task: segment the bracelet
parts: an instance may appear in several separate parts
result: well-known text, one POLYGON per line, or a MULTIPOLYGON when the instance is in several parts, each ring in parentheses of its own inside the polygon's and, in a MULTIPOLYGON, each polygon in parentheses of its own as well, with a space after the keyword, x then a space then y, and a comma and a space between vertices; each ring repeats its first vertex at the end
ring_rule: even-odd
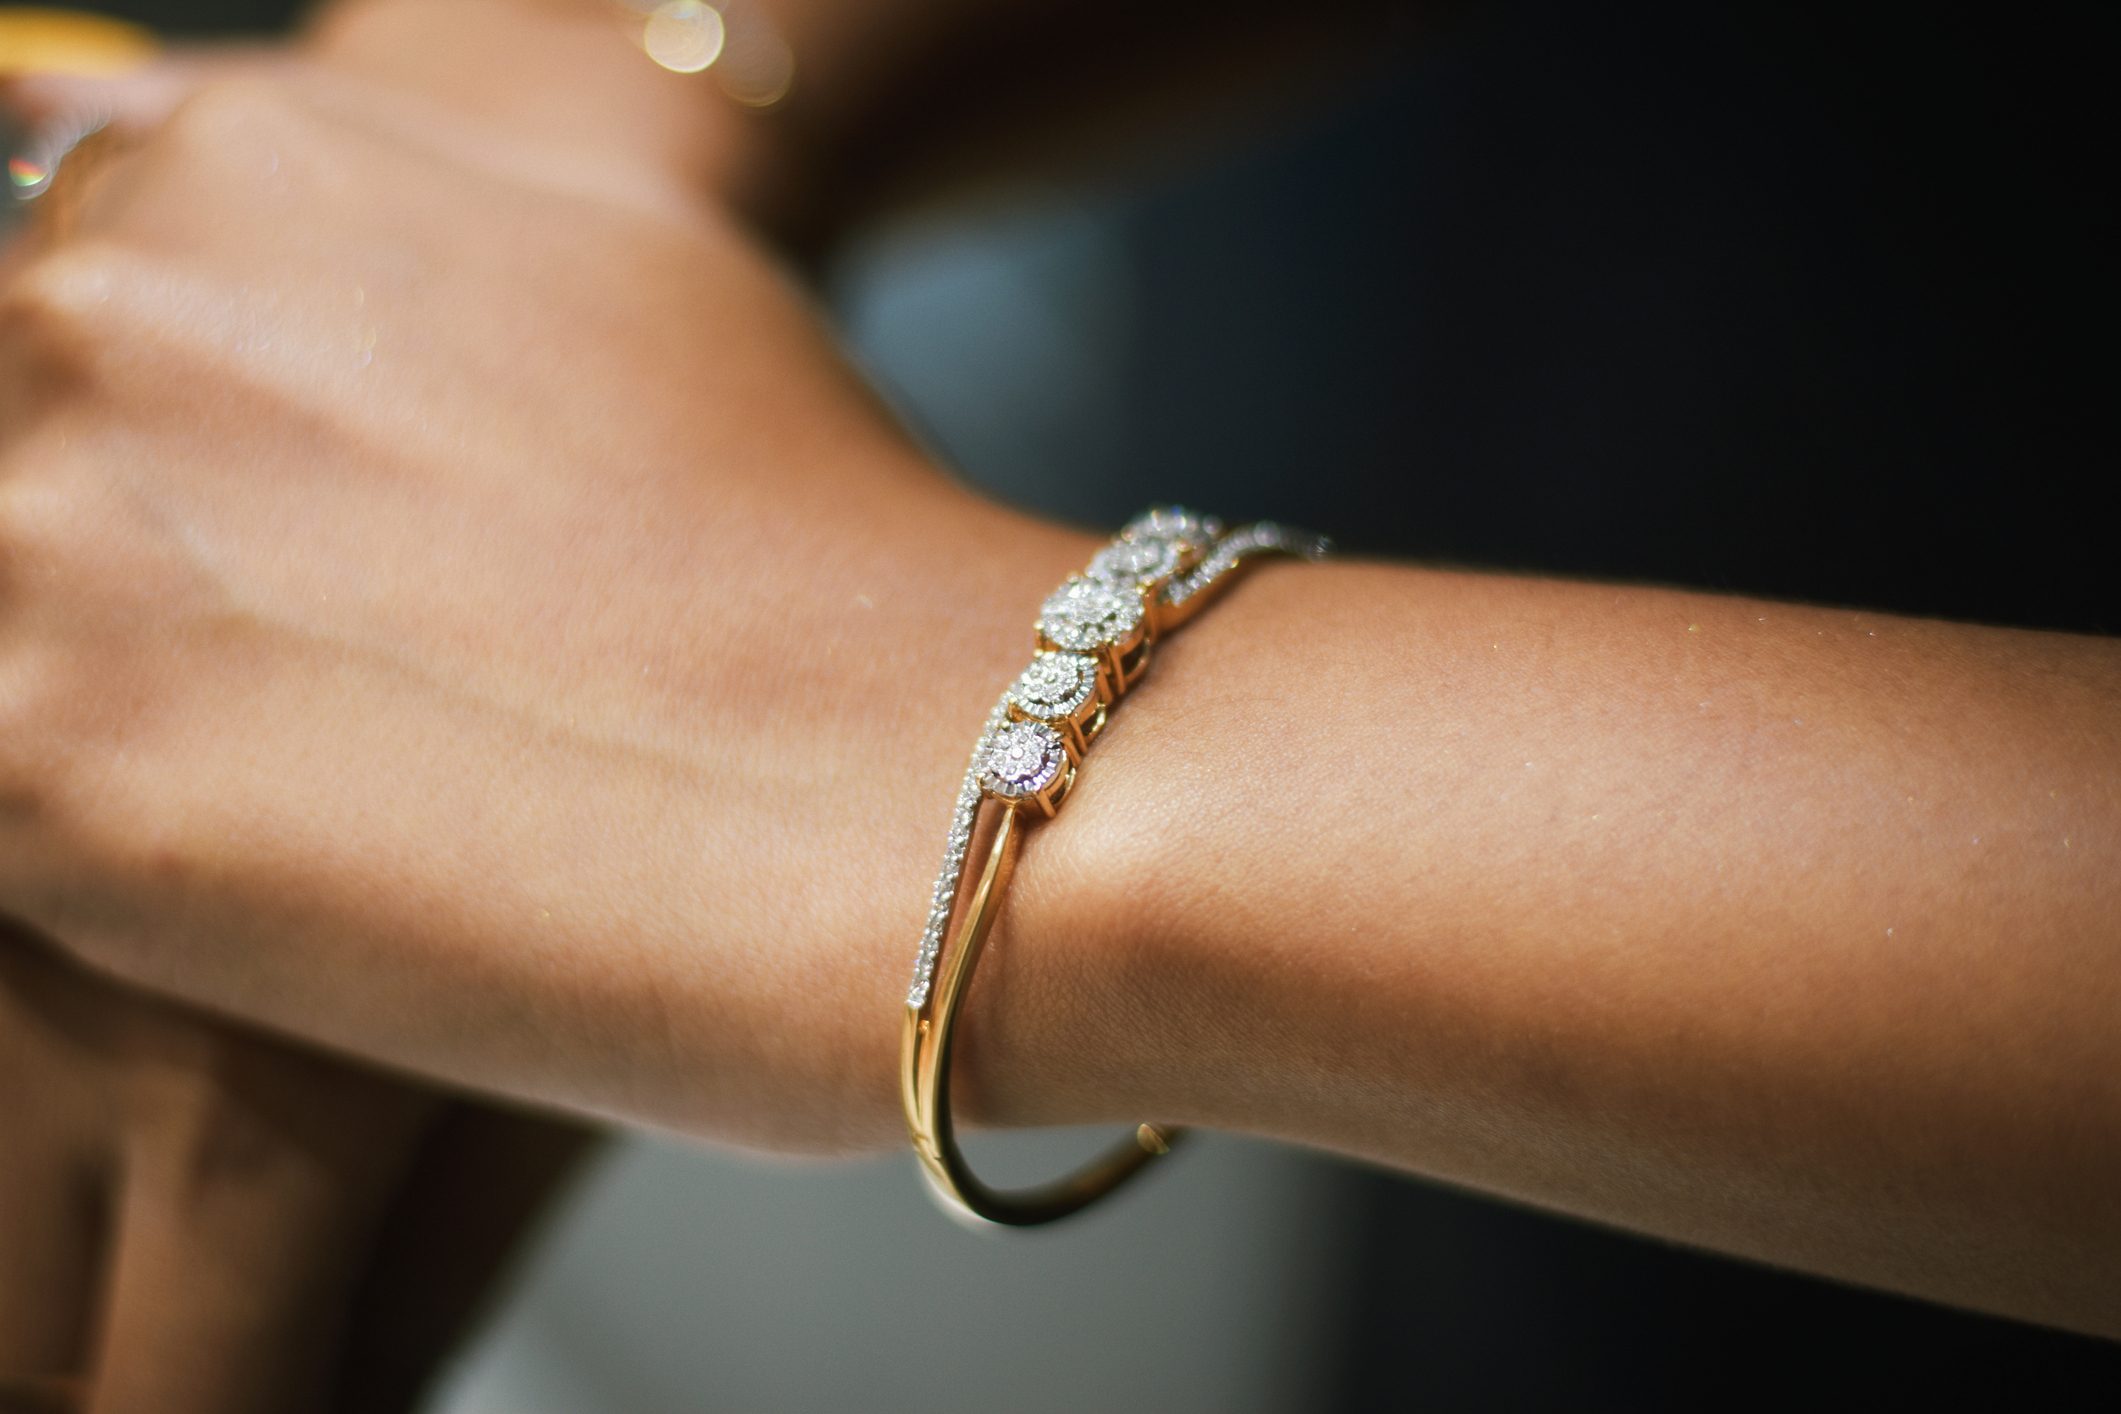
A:
POLYGON ((933 1194, 954 1217, 1026 1227, 1065 1217, 1112 1191, 1178 1142, 1183 1130, 1147 1122, 1085 1169, 1036 1188, 1009 1193, 990 1188, 971 1172, 956 1144, 950 1106, 950 1063, 955 1018, 998 913, 1028 822, 1053 816, 1075 784, 1083 754, 1106 724, 1111 708, 1145 673, 1152 644, 1203 608, 1252 558, 1266 553, 1317 559, 1331 548, 1324 537, 1263 520, 1225 533, 1220 520, 1179 507, 1157 507, 1136 518, 1046 600, 1036 625, 1037 655, 990 711, 959 791, 905 1008, 900 1067, 901 1098, 911 1141, 933 1194), (946 965, 936 968, 966 871, 967 855, 984 801, 998 805, 999 818, 946 965))

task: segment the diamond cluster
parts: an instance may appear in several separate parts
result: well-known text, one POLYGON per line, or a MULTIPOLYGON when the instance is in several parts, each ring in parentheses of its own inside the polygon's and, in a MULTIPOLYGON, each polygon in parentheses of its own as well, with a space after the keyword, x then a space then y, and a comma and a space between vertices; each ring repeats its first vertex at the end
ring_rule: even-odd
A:
POLYGON ((981 755, 980 784, 985 791, 1004 799, 1018 799, 1040 793, 1058 779, 1068 760, 1060 733, 1042 722, 1007 722, 991 734, 981 755))
POLYGON ((1100 549, 1087 568, 1088 577, 1116 583, 1143 586, 1168 578, 1182 567, 1187 547, 1185 543, 1174 539, 1119 539, 1100 549))
POLYGON ((1122 539, 1180 541, 1204 548, 1222 535, 1223 523, 1219 518, 1173 505, 1152 507, 1128 523, 1120 533, 1122 539))
POLYGON ((1043 604, 1037 626, 1038 633, 1057 648, 1088 653, 1121 643, 1141 625, 1145 611, 1142 595, 1135 586, 1075 575, 1049 597, 1043 604))
POLYGON ((1119 537, 1098 552, 1085 575, 1074 577, 1047 599, 1038 620, 1038 634, 1060 651, 1042 651, 990 711, 973 751, 952 811, 942 867, 936 880, 907 999, 908 1007, 921 1008, 929 998, 945 933, 962 882, 983 792, 1011 802, 1044 790, 1067 766, 1062 736, 1045 722, 1067 718, 1096 690, 1096 661, 1084 655, 1124 642, 1146 617, 1143 592, 1161 582, 1160 599, 1171 606, 1182 605, 1217 583, 1252 555, 1281 554, 1316 560, 1331 548, 1324 537, 1264 520, 1225 533, 1221 520, 1179 506, 1154 507, 1126 525, 1119 537), (1182 568, 1194 550, 1205 551, 1191 568, 1182 568), (1012 721, 1011 709, 1040 720, 1012 721))
POLYGON ((1078 653, 1044 652, 1039 654, 1009 689, 1008 702, 1025 716, 1046 721, 1064 721, 1087 704, 1097 688, 1097 661, 1078 653))

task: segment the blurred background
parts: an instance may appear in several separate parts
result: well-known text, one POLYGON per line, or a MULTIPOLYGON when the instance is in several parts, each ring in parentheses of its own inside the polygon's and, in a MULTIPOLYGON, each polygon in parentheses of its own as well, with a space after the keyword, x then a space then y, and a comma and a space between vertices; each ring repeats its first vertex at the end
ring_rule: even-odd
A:
MULTIPOLYGON (((1066 188, 1016 187, 870 231, 832 260, 825 286, 859 360, 944 456, 998 496, 1102 527, 1159 498, 1319 526, 1355 549, 1538 572, 1644 579, 1931 614, 2108 632, 2121 624, 2112 519, 2093 512, 2115 462, 2111 70, 2120 55, 2112 6, 2039 3, 2000 10, 1505 1, 1438 7, 1405 46, 1317 102, 1247 123, 1185 163, 1066 188)), ((2121 1391, 2121 1348, 1752 1268, 1255 1142, 1212 1137, 1136 1192, 1054 1231, 981 1240, 944 1221, 920 1195, 911 1160, 798 1166, 639 1140, 615 1142, 570 1193, 434 1403, 434 1414, 703 1410, 1180 1411, 2005 1407, 2112 1410, 2121 1391)), ((292 7, 266 0, 104 6, 173 30, 273 29, 292 7)), ((1076 1135, 989 1142, 990 1164, 1042 1172, 1067 1161, 1076 1135)))

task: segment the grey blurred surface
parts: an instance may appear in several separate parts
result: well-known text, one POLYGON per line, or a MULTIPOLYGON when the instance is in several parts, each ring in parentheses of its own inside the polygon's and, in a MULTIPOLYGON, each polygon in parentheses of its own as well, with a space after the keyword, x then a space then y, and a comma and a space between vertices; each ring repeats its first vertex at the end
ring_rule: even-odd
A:
POLYGON ((944 1217, 920 1191, 910 1158, 813 1167, 628 1140, 602 1163, 541 1247, 496 1324, 468 1355, 434 1407, 436 1414, 627 1414, 681 1410, 790 1411, 1220 1411, 1243 1414, 1313 1407, 1304 1394, 1323 1374, 1314 1366, 1343 1256, 1330 1214, 1311 1204, 1315 1160, 1266 1146, 1211 1136, 1128 1197, 1044 1233, 970 1233, 944 1217))

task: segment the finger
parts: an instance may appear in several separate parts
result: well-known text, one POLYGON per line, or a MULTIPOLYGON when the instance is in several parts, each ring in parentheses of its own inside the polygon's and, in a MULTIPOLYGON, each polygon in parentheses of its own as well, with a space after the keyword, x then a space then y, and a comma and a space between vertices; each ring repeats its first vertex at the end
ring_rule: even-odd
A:
POLYGON ((75 1414, 85 1405, 86 1391, 83 1382, 70 1378, 25 1377, 20 1379, 0 1377, 0 1414, 75 1414))
POLYGON ((324 1408, 348 1300, 386 1201, 417 1144, 429 1105, 393 1082, 291 1052, 271 1066, 218 1072, 203 1091, 187 1076, 171 1080, 176 1100, 148 1098, 155 1116, 130 1147, 89 1414, 241 1414, 324 1408), (193 1092, 211 1098, 186 1104, 193 1092))
POLYGON ((353 1310, 337 1381, 338 1414, 403 1414, 419 1406, 422 1394, 496 1293, 496 1286, 524 1238, 593 1149, 601 1136, 576 1123, 466 1103, 454 1106, 431 1133, 385 1221, 353 1310))
POLYGON ((48 146, 50 129, 70 127, 81 132, 112 119, 134 122, 134 112, 168 86, 169 76, 154 62, 158 47, 152 33, 138 26, 100 16, 51 10, 0 10, 0 115, 5 121, 8 194, 33 197, 47 174, 37 171, 37 149, 48 146))
POLYGON ((6 1120, 0 1127, 0 1392, 0 1409, 29 1400, 33 1389, 49 1390, 48 1380, 79 1373, 86 1365, 88 1328, 100 1258, 104 1196, 92 1121, 98 1109, 93 1060, 68 997, 60 964, 14 926, 0 921, 0 1094, 6 1095, 6 1120))
POLYGON ((54 1095, 10 1095, 6 1147, 0 1162, 0 1378, 61 1376, 85 1368, 88 1324, 99 1265, 100 1193, 67 1153, 48 1142, 55 1122, 50 1112, 64 1102, 54 1095))
POLYGON ((0 102, 21 123, 32 128, 67 121, 86 115, 124 127, 145 127, 161 120, 192 88, 187 76, 175 66, 157 65, 125 78, 90 78, 67 75, 31 75, 0 81, 0 102))
POLYGON ((11 232, 31 208, 51 204, 48 191, 69 148, 85 133, 105 133, 123 139, 137 139, 162 124, 175 109, 207 82, 261 68, 274 61, 265 49, 229 48, 170 55, 119 75, 42 72, 0 75, 0 131, 6 132, 6 198, 0 221, 11 232))
POLYGON ((231 46, 187 51, 173 51, 119 73, 87 74, 56 72, 26 72, 0 77, 0 104, 27 124, 50 123, 88 114, 123 127, 144 129, 160 124, 186 98, 206 83, 255 71, 276 61, 273 51, 263 46, 231 46))

